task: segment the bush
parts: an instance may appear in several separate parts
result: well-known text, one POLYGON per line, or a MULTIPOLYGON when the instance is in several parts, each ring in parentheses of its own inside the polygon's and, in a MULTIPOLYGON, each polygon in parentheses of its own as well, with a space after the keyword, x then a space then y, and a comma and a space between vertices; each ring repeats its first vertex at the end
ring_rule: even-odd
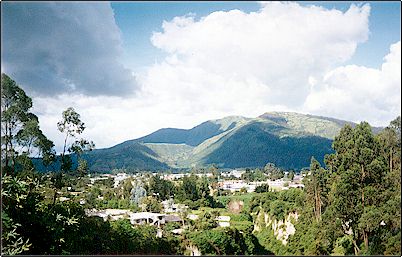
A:
POLYGON ((255 192, 258 193, 270 192, 269 191, 269 186, 268 184, 264 184, 259 186, 258 185, 255 189, 255 192))

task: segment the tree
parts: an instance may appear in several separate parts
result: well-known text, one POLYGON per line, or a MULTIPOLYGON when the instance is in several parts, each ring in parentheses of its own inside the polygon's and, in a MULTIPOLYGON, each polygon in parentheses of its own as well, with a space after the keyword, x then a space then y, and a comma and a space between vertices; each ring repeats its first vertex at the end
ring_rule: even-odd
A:
POLYGON ((355 254, 359 254, 362 250, 360 244, 362 241, 365 253, 369 248, 370 236, 375 234, 374 230, 380 230, 380 222, 370 222, 376 219, 380 218, 379 204, 382 200, 379 198, 384 188, 380 183, 385 174, 386 168, 386 163, 380 154, 381 146, 374 136, 368 123, 362 122, 353 129, 348 124, 344 127, 334 141, 333 146, 336 152, 333 156, 333 164, 332 171, 336 172, 336 184, 333 188, 332 203, 337 210, 336 215, 340 219, 345 230, 351 229, 353 233, 353 242, 355 254))
POLYGON ((266 184, 260 185, 255 188, 255 192, 258 193, 270 192, 269 191, 269 186, 266 182, 266 184))
POLYGON ((147 192, 143 186, 142 183, 136 183, 132 189, 131 192, 130 202, 131 201, 137 205, 139 205, 142 199, 147 196, 147 192))
POLYGON ((1 116, 1 123, 2 135, 1 139, 2 149, 2 167, 4 167, 6 172, 11 171, 15 172, 18 160, 22 168, 28 168, 32 169, 33 165, 30 159, 31 155, 35 152, 38 157, 43 157, 44 165, 48 165, 52 162, 55 153, 53 149, 54 144, 43 134, 39 127, 39 122, 37 116, 29 112, 32 107, 32 99, 6 74, 2 73, 1 78, 1 105, 2 109, 1 116))
POLYGON ((144 206, 145 207, 145 211, 151 212, 155 212, 157 213, 161 212, 162 208, 162 206, 160 202, 154 197, 150 196, 146 197, 144 197, 141 202, 144 206))
POLYGON ((267 175, 268 173, 268 178, 272 180, 276 180, 284 177, 284 173, 281 169, 277 167, 272 163, 267 163, 265 167, 264 166, 264 171, 267 175))
POLYGON ((175 188, 172 182, 164 179, 162 179, 157 175, 150 177, 149 184, 149 193, 152 194, 156 195, 157 198, 161 200, 165 200, 170 198, 170 197, 174 195, 175 188))
POLYGON ((305 189, 307 193, 307 201, 311 201, 313 204, 314 215, 317 221, 321 220, 321 216, 326 206, 327 202, 327 198, 328 190, 327 185, 328 175, 329 177, 328 171, 321 167, 320 163, 312 156, 310 167, 310 174, 305 178, 306 182, 305 184, 306 188, 305 189))
POLYGON ((181 200, 189 199, 187 200, 195 201, 201 198, 200 195, 197 185, 197 179, 196 175, 192 174, 190 176, 186 176, 183 178, 183 182, 180 188, 180 197, 184 199, 181 200))
POLYGON ((292 181, 294 180, 295 173, 292 169, 288 174, 288 178, 292 181))
POLYGON ((72 107, 68 107, 62 114, 62 120, 57 123, 58 129, 61 133, 65 133, 63 149, 61 156, 61 171, 70 171, 72 167, 72 163, 70 155, 66 156, 66 151, 77 154, 78 158, 85 151, 91 151, 95 146, 92 141, 88 141, 84 139, 78 139, 78 137, 85 129, 85 124, 81 121, 80 116, 72 107), (68 141, 70 137, 76 140, 68 147, 68 141))
POLYGON ((57 197, 57 190, 60 190, 65 184, 63 180, 64 175, 63 172, 71 171, 73 163, 70 155, 65 155, 67 150, 70 154, 75 153, 79 162, 78 165, 78 172, 80 176, 86 175, 87 169, 87 164, 85 160, 80 160, 80 156, 83 152, 87 151, 91 151, 95 146, 92 141, 88 141, 84 139, 78 139, 78 137, 85 129, 85 124, 81 121, 80 116, 71 106, 67 110, 63 111, 62 116, 62 120, 57 123, 58 130, 63 133, 65 133, 63 148, 61 155, 61 172, 56 172, 52 174, 52 180, 54 189, 53 204, 55 204, 57 197), (75 139, 74 143, 69 144, 68 139, 71 138, 75 139))

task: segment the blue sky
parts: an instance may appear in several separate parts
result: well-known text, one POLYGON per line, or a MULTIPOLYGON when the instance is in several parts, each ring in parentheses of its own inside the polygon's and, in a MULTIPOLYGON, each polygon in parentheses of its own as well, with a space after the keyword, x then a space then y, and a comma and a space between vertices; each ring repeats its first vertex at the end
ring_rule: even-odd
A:
MULTIPOLYGON (((156 61, 162 60, 165 55, 164 53, 152 45, 150 39, 153 32, 161 30, 161 25, 164 20, 169 21, 178 16, 182 16, 192 13, 198 19, 211 13, 217 11, 228 11, 234 9, 238 9, 248 13, 258 11, 260 7, 259 2, 245 1, 217 1, 173 2, 112 2, 111 5, 114 11, 116 22, 122 32, 124 47, 126 54, 124 60, 129 66, 135 70, 141 70, 146 66, 152 65, 156 61)), ((387 54, 389 45, 400 40, 401 21, 400 18, 401 6, 400 2, 383 2, 373 1, 361 2, 357 1, 353 2, 349 1, 340 2, 334 1, 323 2, 315 1, 301 1, 300 4, 305 6, 314 5, 322 6, 328 9, 337 9, 345 12, 351 4, 360 5, 365 3, 369 3, 371 7, 370 22, 369 26, 370 30, 369 40, 359 45, 354 56, 347 62, 350 64, 363 65, 374 68, 378 68, 382 62, 382 58, 387 54)))
POLYGON ((401 112, 401 83, 400 2, 155 2, 2 2, 1 69, 17 82, 33 99, 33 111, 39 118, 42 130, 54 141, 59 151, 64 137, 58 132, 56 124, 60 119, 62 111, 72 106, 80 113, 87 126, 84 136, 94 140, 98 148, 111 146, 123 141, 140 137, 164 127, 191 128, 205 121, 232 115, 255 117, 269 111, 286 111, 325 116, 356 122, 366 121, 375 126, 385 126, 401 112))

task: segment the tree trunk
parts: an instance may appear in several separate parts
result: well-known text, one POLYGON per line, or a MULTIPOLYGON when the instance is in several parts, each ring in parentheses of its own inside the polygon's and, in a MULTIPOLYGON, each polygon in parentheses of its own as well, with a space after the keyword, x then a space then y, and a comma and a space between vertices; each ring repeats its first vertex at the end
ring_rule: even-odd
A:
POLYGON ((367 250, 368 248, 368 242, 369 244, 368 237, 368 233, 365 231, 363 231, 363 236, 365 247, 367 250))
POLYGON ((55 205, 56 200, 57 196, 57 190, 55 187, 54 192, 53 201, 52 205, 55 205))
POLYGON ((64 142, 63 151, 61 155, 61 160, 60 165, 61 163, 60 170, 62 171, 64 159, 65 152, 66 148, 66 144, 68 136, 68 132, 67 131, 66 136, 64 142))
POLYGON ((390 172, 392 172, 393 165, 392 164, 392 146, 390 149, 390 172))
POLYGON ((14 174, 15 172, 15 160, 14 151, 12 143, 11 130, 11 128, 9 128, 9 134, 10 146, 11 156, 12 168, 14 174))
POLYGON ((362 188, 362 204, 364 210, 365 201, 364 196, 364 187, 365 171, 363 165, 361 166, 362 172, 361 186, 362 188))
POLYGON ((360 249, 357 245, 356 240, 351 241, 353 242, 355 255, 358 255, 360 251, 360 249))
POLYGON ((5 127, 6 134, 5 139, 5 167, 9 166, 8 165, 8 153, 9 155, 8 150, 8 122, 6 122, 5 127))

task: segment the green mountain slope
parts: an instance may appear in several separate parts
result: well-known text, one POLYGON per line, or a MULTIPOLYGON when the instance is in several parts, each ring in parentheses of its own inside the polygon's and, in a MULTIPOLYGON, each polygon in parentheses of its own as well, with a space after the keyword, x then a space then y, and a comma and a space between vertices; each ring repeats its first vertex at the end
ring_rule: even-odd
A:
POLYGON ((216 163, 218 166, 230 168, 243 167, 261 167, 269 162, 273 163, 277 166, 289 169, 299 169, 308 166, 312 155, 321 160, 325 154, 332 152, 331 147, 332 140, 323 137, 307 135, 279 136, 266 130, 266 124, 259 122, 255 122, 241 128, 232 136, 228 137, 225 141, 221 143, 220 147, 200 160, 202 164, 216 163))
MULTIPOLYGON (((200 124, 191 129, 164 128, 156 131, 146 136, 136 139, 127 141, 110 148, 96 150, 85 155, 91 171, 108 172, 115 168, 123 168, 145 170, 160 170, 172 168, 186 168, 207 166, 213 164, 227 168, 261 167, 270 162, 286 169, 298 169, 308 166, 312 155, 322 163, 325 154, 332 152, 331 145, 333 139, 345 124, 357 125, 351 122, 325 117, 288 112, 269 112, 255 118, 249 118, 238 116, 231 116, 220 119, 207 121, 200 124)), ((382 128, 373 128, 373 132, 378 132, 382 128)))
MULTIPOLYGON (((96 149, 83 155, 82 158, 87 160, 89 169, 92 172, 109 173, 114 169, 118 169, 125 168, 131 170, 151 170, 151 171, 168 169, 169 167, 167 164, 158 160, 159 156, 154 151, 148 147, 134 141, 125 142, 110 148, 96 149)), ((60 170, 60 163, 59 161, 48 167, 43 166, 41 159, 35 158, 33 162, 37 170, 43 172, 60 170)), ((77 168, 77 159, 74 153, 71 157, 73 164, 73 169, 77 168)))
POLYGON ((158 160, 159 156, 151 149, 139 143, 135 142, 126 142, 110 148, 102 149, 95 150, 84 155, 84 157, 88 162, 88 164, 91 170, 105 172, 110 171, 115 168, 128 168, 142 170, 152 170, 167 169, 168 165, 158 160))

